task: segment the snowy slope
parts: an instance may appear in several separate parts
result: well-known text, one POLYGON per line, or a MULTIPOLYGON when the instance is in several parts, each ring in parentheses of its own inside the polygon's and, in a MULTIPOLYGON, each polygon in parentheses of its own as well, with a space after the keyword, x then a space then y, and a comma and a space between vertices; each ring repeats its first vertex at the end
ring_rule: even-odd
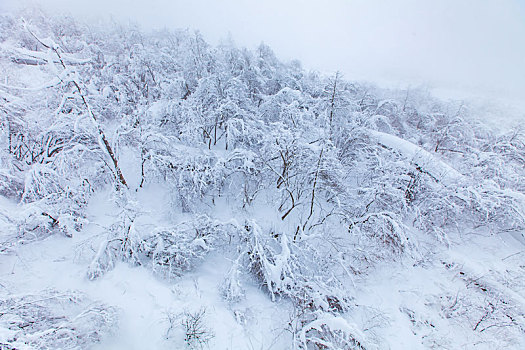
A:
POLYGON ((303 70, 297 63, 281 63, 266 44, 252 51, 225 44, 213 48, 197 33, 183 31, 145 33, 133 27, 102 26, 91 28, 72 19, 30 15, 25 21, 15 16, 0 16, 0 70, 5 76, 0 87, 0 349, 10 349, 360 349, 525 349, 525 133, 517 129, 494 130, 476 119, 462 103, 440 101, 421 91, 386 90, 345 80, 338 74, 328 77, 303 70))
MULTIPOLYGON (((207 327, 214 336, 207 345, 215 349, 287 349, 291 335, 285 330, 288 322, 287 309, 291 307, 285 300, 275 303, 253 283, 245 278, 246 300, 231 305, 221 298, 221 286, 232 262, 217 255, 211 256, 197 269, 181 278, 164 280, 146 267, 134 267, 121 262, 101 280, 89 281, 86 277, 87 260, 86 244, 101 231, 97 224, 91 224, 86 230, 71 238, 52 236, 43 241, 22 246, 14 256, 0 255, 2 296, 34 293, 51 288, 60 292, 81 291, 91 300, 113 306, 118 310, 119 331, 93 349, 183 348, 185 344, 181 321, 184 312, 195 312, 205 308, 207 327)), ((485 331, 481 339, 473 330, 487 311, 486 303, 505 303, 506 309, 501 312, 523 319, 525 306, 524 261, 525 248, 510 237, 476 236, 467 237, 467 243, 430 253, 416 265, 406 262, 382 265, 372 274, 354 279, 355 308, 346 317, 360 326, 369 337, 376 339, 378 348, 403 349, 420 349, 437 348, 458 349, 521 348, 525 343, 505 342, 491 340, 504 336, 508 326, 497 314, 490 314, 477 326, 485 331)), ((89 220, 103 222, 102 216, 107 213, 100 197, 91 205, 98 207, 89 220)))
MULTIPOLYGON (((15 255, 0 255, 2 296, 6 298, 15 295, 37 293, 42 290, 51 289, 61 292, 80 291, 91 300, 101 302, 118 310, 119 332, 93 348, 102 349, 184 348, 184 328, 180 325, 185 312, 192 313, 205 309, 210 332, 213 336, 209 343, 209 347, 219 349, 260 348, 285 348, 290 341, 288 333, 282 331, 287 321, 287 312, 282 312, 289 307, 286 302, 275 304, 251 282, 246 285, 246 300, 230 306, 221 296, 221 286, 233 262, 220 256, 211 256, 197 269, 181 278, 164 280, 148 268, 120 263, 103 278, 92 282, 87 279, 86 271, 90 261, 90 251, 99 236, 104 234, 103 227, 113 209, 106 195, 102 194, 92 201, 89 219, 93 223, 87 226, 85 230, 71 238, 53 236, 39 242, 20 247, 15 255)), ((145 209, 159 208, 158 198, 161 193, 142 200, 145 209)))

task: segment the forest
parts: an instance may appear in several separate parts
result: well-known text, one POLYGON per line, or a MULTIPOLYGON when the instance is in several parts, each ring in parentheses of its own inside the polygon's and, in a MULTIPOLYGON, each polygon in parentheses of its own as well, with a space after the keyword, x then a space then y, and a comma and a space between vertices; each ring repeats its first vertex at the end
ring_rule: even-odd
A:
POLYGON ((158 309, 163 318, 152 321, 160 336, 149 340, 151 348, 278 349, 517 349, 525 347, 525 129, 521 126, 497 129, 484 122, 465 101, 441 101, 423 89, 384 89, 335 74, 327 75, 303 69, 299 61, 281 62, 265 43, 252 50, 237 47, 231 39, 213 47, 197 32, 186 30, 144 31, 137 26, 102 23, 88 25, 71 18, 30 13, 23 16, 1 15, 0 23, 0 349, 61 349, 110 348, 107 342, 132 313, 110 299, 102 300, 92 289, 116 278, 117 271, 132 271, 122 279, 151 278, 167 288, 189 289, 205 269, 212 269, 215 282, 194 287, 217 298, 203 302, 189 292, 184 308, 158 309), (23 267, 23 261, 38 256, 41 249, 75 275, 78 285, 56 282, 38 260, 23 267), (280 315, 267 324, 259 319, 270 309, 280 315), (257 329, 275 342, 249 340, 257 329), (394 333, 410 335, 410 343, 398 343, 394 333), (259 311, 249 313, 251 305, 262 305, 259 311), (390 303, 381 305, 370 294, 390 303), (239 329, 236 339, 227 329, 239 329))

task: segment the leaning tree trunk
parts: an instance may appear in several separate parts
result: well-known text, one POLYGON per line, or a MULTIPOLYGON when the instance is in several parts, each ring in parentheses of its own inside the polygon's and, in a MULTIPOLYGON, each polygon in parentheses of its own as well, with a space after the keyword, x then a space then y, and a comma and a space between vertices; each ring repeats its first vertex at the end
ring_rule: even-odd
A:
MULTIPOLYGON (((72 81, 81 98, 82 102, 86 108, 90 117, 97 129, 99 136, 99 146, 110 156, 113 166, 112 171, 117 182, 117 186, 123 185, 124 187, 128 188, 128 186, 119 165, 118 160, 101 126, 87 101, 86 96, 83 92, 79 83, 75 80, 72 81)), ((54 43, 50 44, 44 42, 35 35, 26 25, 25 27, 32 36, 42 45, 47 48, 52 50, 57 56, 61 65, 64 69, 68 69, 59 51, 59 46, 54 43)))

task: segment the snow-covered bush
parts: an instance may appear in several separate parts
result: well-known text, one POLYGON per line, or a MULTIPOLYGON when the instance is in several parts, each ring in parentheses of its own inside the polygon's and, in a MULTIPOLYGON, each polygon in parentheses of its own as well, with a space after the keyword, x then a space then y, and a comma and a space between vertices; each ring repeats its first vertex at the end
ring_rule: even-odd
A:
POLYGON ((245 223, 241 238, 245 245, 245 253, 247 257, 247 264, 252 274, 259 280, 261 284, 270 294, 272 300, 281 295, 286 295, 292 292, 295 288, 295 280, 293 274, 294 257, 290 254, 289 241, 286 236, 281 235, 280 240, 276 239, 274 235, 265 235, 260 226, 253 220, 245 223))
POLYGON ((184 312, 181 322, 185 335, 184 340, 190 349, 203 349, 215 336, 212 330, 207 326, 206 321, 206 308, 202 308, 195 312, 184 312))
POLYGON ((136 219, 139 214, 139 210, 137 207, 137 203, 130 198, 126 198, 125 192, 122 197, 115 199, 124 205, 107 230, 87 270, 87 277, 92 280, 102 276, 108 271, 114 268, 115 264, 120 261, 125 261, 139 265, 141 264, 139 249, 141 241, 141 236, 136 227, 136 219))
POLYGON ((184 222, 172 227, 166 228, 157 228, 147 237, 142 240, 138 248, 139 252, 151 260, 153 270, 161 272, 167 275, 173 275, 178 276, 192 269, 198 262, 202 261, 209 251, 217 245, 224 244, 231 233, 236 228, 234 223, 222 223, 204 215, 197 216, 192 220, 184 222))
POLYGON ((46 290, 37 294, 31 294, 11 296, 4 296, 0 301, 0 348, 5 349, 73 349, 86 348, 102 340, 117 327, 117 314, 116 310, 103 304, 90 301, 78 291, 59 292, 55 290, 46 290))
POLYGON ((225 278, 221 287, 221 293, 224 300, 231 304, 241 301, 245 298, 245 291, 242 285, 240 278, 242 271, 241 261, 240 261, 243 257, 241 254, 233 263, 225 278))
POLYGON ((334 350, 338 349, 353 350, 373 349, 374 347, 367 344, 366 338, 358 328, 357 326, 350 323, 341 316, 335 316, 329 313, 316 312, 309 315, 304 319, 300 321, 301 327, 297 334, 294 334, 294 340, 297 348, 306 350, 311 349, 327 349, 334 350))

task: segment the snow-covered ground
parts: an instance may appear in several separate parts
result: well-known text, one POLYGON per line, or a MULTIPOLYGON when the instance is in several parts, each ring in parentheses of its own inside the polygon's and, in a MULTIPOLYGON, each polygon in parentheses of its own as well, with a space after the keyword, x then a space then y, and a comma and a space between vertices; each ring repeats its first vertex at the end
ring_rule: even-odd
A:
MULTIPOLYGON (((115 213, 105 193, 94 198, 90 207, 89 225, 81 232, 70 238, 62 236, 50 236, 45 240, 21 246, 15 255, 0 255, 0 281, 1 295, 5 297, 14 295, 37 294, 43 290, 50 289, 65 293, 69 291, 81 291, 91 300, 101 302, 118 310, 119 331, 93 349, 154 349, 183 348, 185 334, 181 324, 185 313, 192 314, 204 309, 206 326, 213 337, 209 343, 210 348, 225 349, 284 349, 290 342, 290 334, 284 331, 288 322, 286 309, 290 307, 287 302, 275 303, 252 282, 244 284, 246 299, 233 305, 228 304, 221 296, 221 289, 225 277, 234 262, 220 256, 211 254, 197 269, 181 278, 165 279, 155 274, 146 266, 131 266, 126 263, 119 263, 102 278, 91 281, 85 276, 96 244, 104 234, 104 226, 115 213)), ((140 202, 146 212, 164 212, 158 209, 166 204, 158 200, 162 192, 153 190, 140 202)), ((4 330, 0 327, 0 342, 6 337, 1 335, 4 330)), ((160 219, 149 214, 147 220, 160 219)), ((16 210, 16 206, 11 203, 10 210, 16 210)))
MULTIPOLYGON (((185 344, 182 322, 185 315, 205 310, 204 320, 208 333, 213 335, 208 344, 212 349, 284 349, 289 346, 291 334, 287 330, 292 305, 285 300, 275 302, 248 276, 241 276, 247 298, 231 305, 221 297, 221 287, 229 270, 235 262, 213 253, 192 272, 177 278, 163 278, 146 266, 132 266, 121 261, 102 278, 91 281, 85 275, 97 242, 104 233, 104 226, 115 210, 105 193, 97 196, 91 201, 88 219, 91 223, 71 238, 55 235, 40 241, 20 246, 15 255, 0 255, 0 287, 2 296, 33 294, 50 289, 66 294, 71 291, 80 291, 90 299, 118 309, 119 331, 98 344, 93 349, 154 349, 183 348, 185 344)), ((485 235, 479 232, 471 232, 461 237, 462 244, 423 253, 415 265, 412 260, 379 265, 372 273, 362 277, 355 277, 352 286, 355 308, 344 317, 365 331, 368 337, 374 338, 379 349, 489 349, 502 346, 518 349, 518 343, 505 344, 492 339, 493 334, 481 339, 472 329, 490 330, 503 334, 508 326, 498 315, 492 315, 486 305, 505 306, 504 312, 523 318, 525 307, 525 246, 509 234, 498 236, 485 235)), ((158 187, 147 192, 147 196, 140 199, 145 212, 160 212, 162 193, 158 187)), ((3 202, 3 209, 16 210, 15 204, 3 202)), ((162 220, 152 214, 149 219, 162 220)), ((0 328, 0 341, 5 337, 0 328)))

